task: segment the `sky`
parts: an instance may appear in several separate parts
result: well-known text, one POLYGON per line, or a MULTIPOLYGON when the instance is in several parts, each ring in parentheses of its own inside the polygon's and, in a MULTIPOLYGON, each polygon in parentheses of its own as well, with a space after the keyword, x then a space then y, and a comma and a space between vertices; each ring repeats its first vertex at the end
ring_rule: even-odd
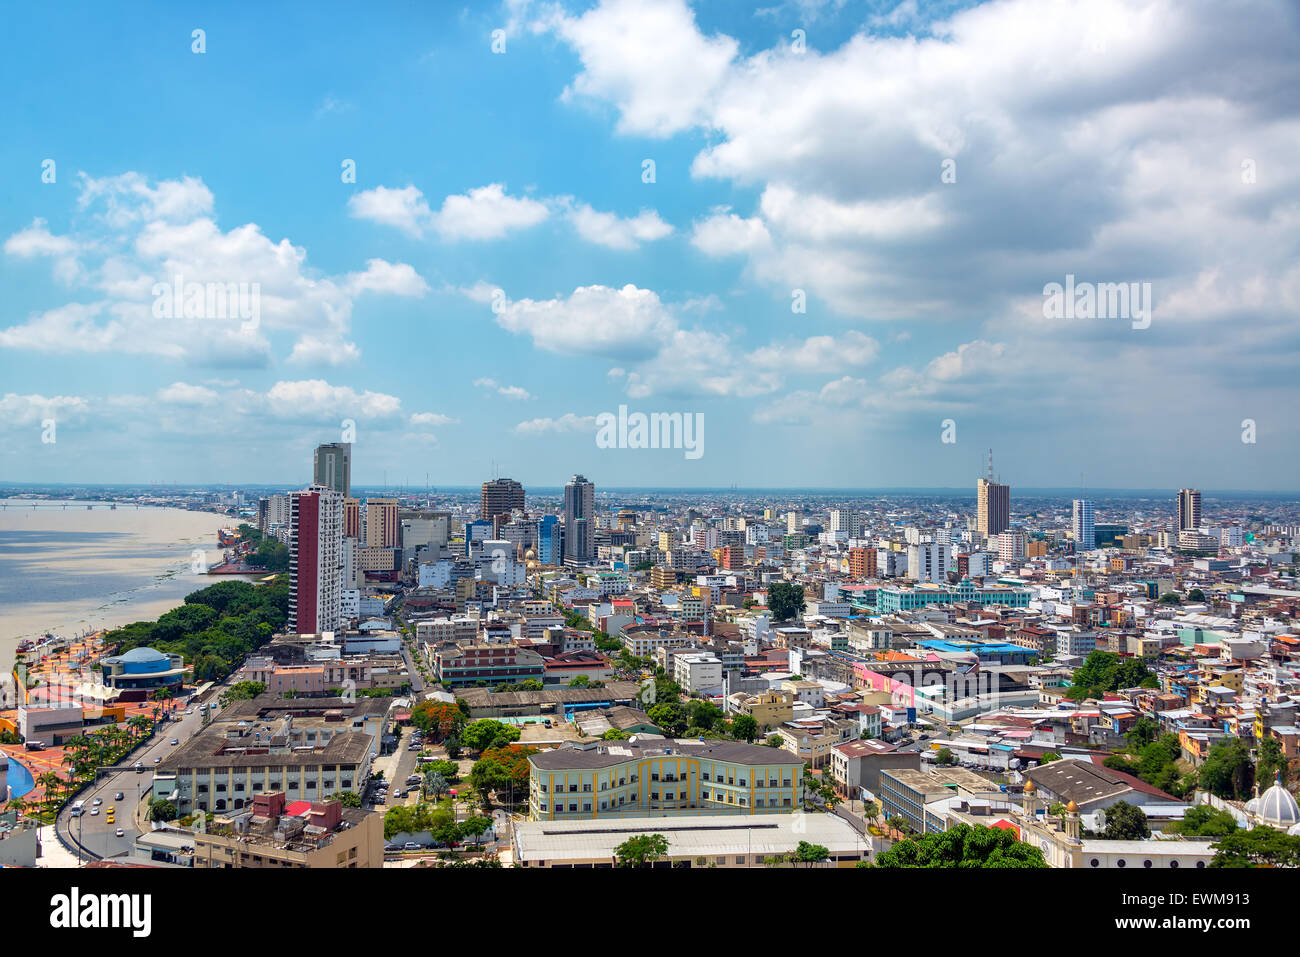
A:
POLYGON ((355 484, 472 485, 498 475, 552 487, 581 472, 600 486, 885 487, 972 486, 993 448, 996 473, 1014 486, 1297 489, 1297 405, 1300 299, 1300 8, 1287 0, 994 0, 988 3, 796 0, 761 7, 679 0, 511 1, 502 4, 234 5, 201 13, 169 3, 12 8, 0 47, 0 289, 0 479, 13 482, 307 483, 315 444, 352 439, 355 484), (680 414, 703 426, 697 449, 632 447, 597 429, 618 411, 680 414))

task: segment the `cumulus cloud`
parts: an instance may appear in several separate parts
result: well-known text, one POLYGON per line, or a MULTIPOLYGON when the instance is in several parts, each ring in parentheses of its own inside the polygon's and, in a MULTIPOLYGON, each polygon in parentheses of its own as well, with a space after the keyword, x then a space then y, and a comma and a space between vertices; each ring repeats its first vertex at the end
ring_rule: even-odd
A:
POLYGON ((293 343, 293 361, 336 363, 355 360, 360 352, 348 336, 355 299, 365 295, 420 296, 429 288, 409 265, 370 258, 364 271, 333 277, 307 268, 307 252, 286 238, 273 242, 254 222, 223 231, 211 216, 214 196, 200 180, 192 177, 152 184, 137 172, 99 179, 81 175, 78 207, 92 212, 93 227, 83 234, 53 235, 41 221, 7 238, 4 253, 19 260, 48 255, 63 263, 61 271, 83 295, 82 301, 53 306, 0 329, 0 346, 52 353, 92 352, 148 355, 199 365, 267 365, 272 359, 272 337, 284 333, 293 343), (186 309, 191 287, 199 288, 201 308, 193 315, 186 309))
POLYGON ((528 420, 517 424, 513 431, 517 434, 525 436, 534 436, 555 433, 594 431, 596 427, 595 416, 580 416, 573 413, 567 413, 557 418, 545 417, 528 420))

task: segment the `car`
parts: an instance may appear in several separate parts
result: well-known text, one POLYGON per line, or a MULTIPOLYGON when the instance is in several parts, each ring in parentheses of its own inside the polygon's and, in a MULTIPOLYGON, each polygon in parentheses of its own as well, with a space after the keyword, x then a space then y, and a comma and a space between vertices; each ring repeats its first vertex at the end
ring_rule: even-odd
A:
POLYGON ((143 773, 144 769, 143 764, 138 761, 134 763, 134 769, 137 774, 143 773))
POLYGON ((96 797, 92 803, 96 806, 100 806, 103 802, 103 798, 96 797))
POLYGON ((118 838, 122 838, 126 835, 122 828, 117 828, 114 835, 118 838))
POLYGON ((155 764, 159 764, 161 760, 161 756, 155 756, 153 760, 155 764))
POLYGON ((110 825, 114 824, 115 820, 113 815, 106 815, 106 823, 110 825))
POLYGON ((412 841, 404 842, 403 849, 406 850, 419 850, 422 846, 416 842, 412 841))
POLYGON ((115 792, 114 799, 120 801, 124 800, 124 796, 123 792, 115 792))
POLYGON ((93 807, 89 813, 93 816, 97 816, 100 812, 100 807, 93 807))
POLYGON ((401 845, 397 844, 386 844, 384 847, 385 852, 397 852, 402 849, 401 845))
POLYGON ((191 715, 193 714, 193 710, 192 708, 188 708, 185 712, 186 715, 191 715))
POLYGON ((173 737, 170 741, 170 743, 173 747, 179 745, 179 740, 177 737, 173 737))
POLYGON ((111 816, 115 813, 115 806, 107 806, 106 813, 111 816))

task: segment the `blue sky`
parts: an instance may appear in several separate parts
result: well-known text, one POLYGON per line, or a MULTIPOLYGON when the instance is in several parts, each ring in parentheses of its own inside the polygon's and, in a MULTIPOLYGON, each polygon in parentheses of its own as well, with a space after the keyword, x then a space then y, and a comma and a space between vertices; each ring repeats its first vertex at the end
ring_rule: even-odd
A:
POLYGON ((1004 480, 1034 486, 1201 487, 1295 489, 1298 236, 1296 11, 1289 3, 1254 0, 1231 12, 1214 4, 1108 0, 968 4, 791 2, 759 8, 662 0, 567 4, 514 1, 501 5, 324 5, 188 13, 168 4, 13 11, 1 49, 4 203, 0 210, 0 466, 9 481, 303 482, 312 447, 356 423, 356 480, 473 484, 497 473, 556 486, 576 471, 608 486, 960 486, 972 483, 991 445, 1004 480), (623 404, 633 411, 704 413, 706 454, 596 447, 594 418, 623 404), (1150 327, 1119 317, 1051 321, 1043 313, 1044 286, 1072 275, 1088 283, 1151 283, 1150 327), (181 272, 187 281, 259 284, 257 328, 221 317, 158 317, 154 287, 181 272), (343 161, 355 161, 356 183, 341 181, 343 161))

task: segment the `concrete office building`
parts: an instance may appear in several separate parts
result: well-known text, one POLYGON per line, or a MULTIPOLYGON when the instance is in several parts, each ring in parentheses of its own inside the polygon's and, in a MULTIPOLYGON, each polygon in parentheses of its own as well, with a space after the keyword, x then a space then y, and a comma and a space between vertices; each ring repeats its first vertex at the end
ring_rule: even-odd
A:
POLYGON ((1177 498, 1177 531, 1192 530, 1197 530, 1201 526, 1202 508, 1201 492, 1197 489, 1180 489, 1177 498))
POLYGON ((581 475, 574 475, 564 489, 563 508, 565 528, 565 558, 580 564, 592 562, 595 554, 594 539, 595 523, 594 484, 581 475))
POLYGON ((339 493, 345 498, 350 497, 351 443, 327 443, 317 447, 314 454, 313 484, 331 489, 339 493))

